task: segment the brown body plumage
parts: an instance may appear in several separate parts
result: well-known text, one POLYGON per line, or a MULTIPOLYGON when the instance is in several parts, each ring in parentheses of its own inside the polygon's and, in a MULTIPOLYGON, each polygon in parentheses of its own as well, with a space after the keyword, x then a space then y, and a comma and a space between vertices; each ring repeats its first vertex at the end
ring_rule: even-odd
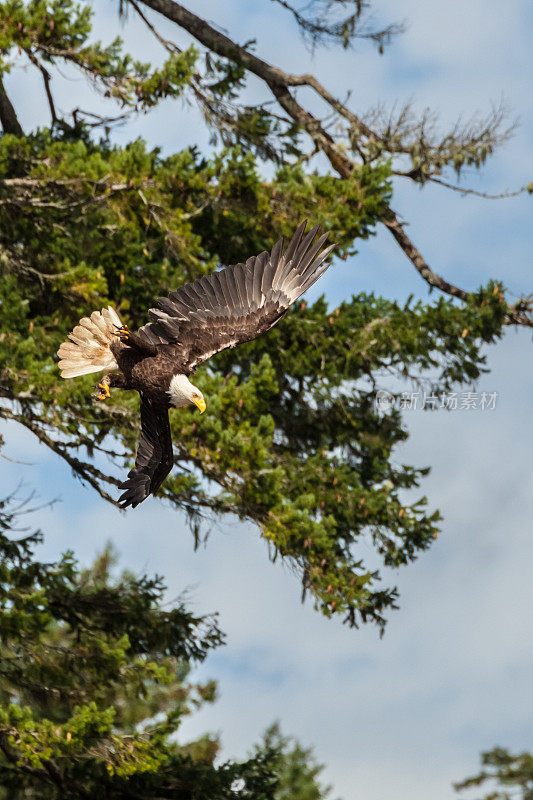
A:
POLYGON ((151 493, 155 493, 172 467, 173 457, 168 410, 193 402, 201 411, 205 411, 205 401, 200 391, 189 382, 188 377, 199 364, 222 350, 253 339, 273 326, 296 300, 322 275, 330 264, 323 264, 334 245, 322 249, 328 234, 317 236, 318 226, 305 234, 306 221, 298 228, 284 252, 282 240, 278 241, 270 253, 265 252, 243 263, 228 267, 197 280, 158 300, 159 309, 150 309, 151 322, 133 333, 124 327, 112 307, 82 319, 58 352, 63 377, 68 377, 106 370, 114 370, 98 384, 97 398, 102 400, 109 395, 109 387, 137 390, 141 397, 141 437, 134 467, 122 486, 121 507, 136 506, 151 493))

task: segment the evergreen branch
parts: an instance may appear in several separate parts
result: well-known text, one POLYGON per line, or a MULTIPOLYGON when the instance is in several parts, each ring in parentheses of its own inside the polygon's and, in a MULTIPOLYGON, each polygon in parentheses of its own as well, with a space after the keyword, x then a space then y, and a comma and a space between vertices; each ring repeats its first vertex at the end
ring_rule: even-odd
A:
MULTIPOLYGON (((66 779, 54 762, 50 759, 47 760, 44 767, 33 767, 21 760, 9 743, 9 740, 18 733, 17 729, 4 728, 0 730, 0 748, 8 761, 23 772, 48 784, 52 784, 58 788, 63 796, 67 788, 66 779)), ((68 788, 78 793, 78 796, 82 798, 90 798, 91 794, 83 785, 74 779, 68 779, 68 788)))
POLYGON ((351 4, 355 7, 354 12, 345 18, 328 24, 326 15, 331 9, 331 4, 326 2, 326 14, 312 18, 305 16, 290 3, 286 0, 271 0, 290 12, 304 33, 310 37, 313 44, 320 40, 341 41, 344 47, 348 47, 352 39, 369 39, 378 44, 382 53, 384 43, 389 41, 395 35, 402 32, 404 26, 397 24, 391 24, 380 30, 357 30, 356 25, 368 4, 361 0, 352 0, 351 4))
MULTIPOLYGON (((67 277, 73 270, 61 273, 44 273, 32 267, 18 254, 12 252, 12 250, 5 248, 0 242, 0 266, 24 277, 33 278, 37 280, 42 288, 46 284, 44 283, 67 277)), ((0 206, 4 201, 0 199, 0 206)))
POLYGON ((23 413, 18 414, 5 406, 0 406, 0 418, 17 422, 35 435, 37 439, 62 458, 82 480, 87 481, 97 492, 102 498, 118 508, 120 505, 102 488, 101 483, 105 482, 118 486, 121 482, 112 476, 106 475, 92 464, 81 461, 72 455, 64 445, 47 434, 41 426, 45 421, 26 408, 23 413))
MULTIPOLYGON (((37 439, 68 464, 76 475, 93 487, 101 497, 115 507, 120 508, 118 503, 102 486, 103 482, 119 487, 121 480, 103 472, 89 462, 80 460, 69 453, 69 448, 88 445, 111 458, 119 457, 123 460, 124 454, 100 447, 90 440, 81 437, 75 442, 62 442, 49 436, 42 426, 47 424, 47 420, 37 414, 24 403, 22 414, 18 414, 11 409, 0 405, 0 418, 18 422, 35 435, 37 439)), ((218 513, 243 514, 234 503, 223 502, 205 495, 194 497, 194 504, 186 498, 166 492, 165 496, 174 505, 187 513, 190 519, 198 516, 198 507, 218 513)), ((219 474, 211 473, 205 463, 200 459, 195 459, 187 452, 180 452, 175 458, 175 463, 179 464, 180 458, 184 458, 202 469, 205 474, 224 488, 230 488, 219 474)), ((3 390, 2 396, 13 401, 29 400, 38 403, 40 398, 33 396, 24 397, 21 392, 15 396, 3 390)), ((253 516, 248 517, 253 521, 253 516)))
POLYGON ((26 764, 20 764, 18 757, 9 744, 9 740, 13 733, 17 733, 16 729, 8 728, 0 729, 0 748, 8 762, 17 767, 22 768, 23 772, 32 776, 39 778, 47 783, 57 783, 51 777, 49 772, 43 768, 31 767, 26 764))

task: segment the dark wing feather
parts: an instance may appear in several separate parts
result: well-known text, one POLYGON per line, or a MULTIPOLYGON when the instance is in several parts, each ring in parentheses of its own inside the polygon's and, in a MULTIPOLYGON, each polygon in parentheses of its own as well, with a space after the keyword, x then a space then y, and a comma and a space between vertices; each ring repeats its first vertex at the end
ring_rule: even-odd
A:
POLYGON ((242 263, 227 267, 184 286, 164 298, 158 299, 159 309, 150 309, 151 322, 138 331, 139 336, 144 337, 152 343, 157 340, 160 345, 179 346, 179 356, 184 369, 190 371, 197 365, 221 350, 254 339, 274 325, 288 309, 323 273, 330 265, 323 263, 336 245, 323 248, 328 234, 321 235, 318 226, 305 233, 306 220, 297 229, 284 253, 282 239, 277 242, 270 253, 264 252, 242 263))
POLYGON ((171 470, 173 465, 173 455, 171 433, 168 414, 168 410, 154 405, 148 398, 141 396, 140 414, 141 418, 141 435, 136 456, 135 465, 128 474, 128 479, 119 485, 125 490, 119 499, 119 504, 123 508, 130 506, 135 507, 150 495, 155 493, 171 470))

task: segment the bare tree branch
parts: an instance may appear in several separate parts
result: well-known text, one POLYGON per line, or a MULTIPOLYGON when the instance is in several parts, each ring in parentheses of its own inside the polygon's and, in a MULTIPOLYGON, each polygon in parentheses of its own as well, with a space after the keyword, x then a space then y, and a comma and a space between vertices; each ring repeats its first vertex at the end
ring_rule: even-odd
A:
POLYGON ((515 191, 508 191, 495 194, 488 193, 451 183, 437 177, 432 177, 431 181, 446 188, 459 193, 464 196, 470 195, 484 199, 495 200, 506 199, 516 197, 528 191, 526 185, 515 191))
POLYGON ((58 120, 50 85, 51 81, 51 77, 49 72, 30 49, 26 49, 25 51, 32 64, 34 64, 41 73, 50 110, 51 115, 52 127, 53 127, 57 124, 58 120))
MULTIPOLYGON (((348 120, 358 133, 377 143, 383 143, 383 138, 377 134, 358 117, 337 100, 311 75, 296 75, 288 73, 260 58, 235 42, 201 18, 173 0, 139 0, 146 6, 158 12, 185 30, 211 51, 241 64, 252 73, 264 81, 284 111, 307 132, 317 149, 325 154, 332 166, 343 179, 349 178, 355 168, 355 164, 345 151, 324 127, 323 122, 300 105, 289 89, 305 85, 314 89, 331 107, 348 120)), ((405 231, 404 226, 390 207, 386 209, 384 224, 417 271, 429 286, 464 301, 471 299, 471 293, 452 284, 432 270, 420 252, 405 231)), ((529 300, 522 299, 513 307, 509 307, 507 323, 533 327, 529 300)), ((483 129, 472 135, 480 138, 486 126, 481 125, 483 129)))

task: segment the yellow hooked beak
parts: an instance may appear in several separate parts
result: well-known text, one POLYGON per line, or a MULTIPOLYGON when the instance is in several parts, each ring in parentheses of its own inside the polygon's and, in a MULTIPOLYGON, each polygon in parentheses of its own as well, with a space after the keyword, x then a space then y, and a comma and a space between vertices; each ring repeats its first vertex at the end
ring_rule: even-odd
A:
POLYGON ((201 413, 204 413, 206 409, 206 403, 204 398, 203 397, 198 399, 193 398, 193 402, 197 407, 201 413))

